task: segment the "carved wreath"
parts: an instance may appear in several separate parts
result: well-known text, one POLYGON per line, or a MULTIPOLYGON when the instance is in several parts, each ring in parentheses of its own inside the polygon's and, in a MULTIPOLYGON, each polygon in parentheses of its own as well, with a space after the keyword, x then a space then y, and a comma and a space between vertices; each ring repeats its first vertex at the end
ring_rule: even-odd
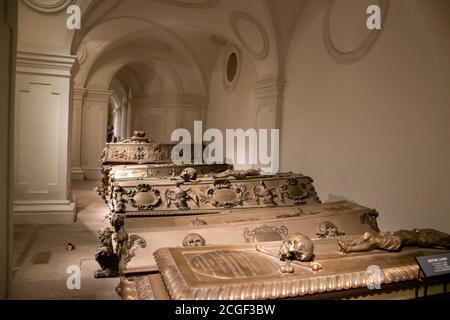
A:
POLYGON ((298 179, 296 178, 289 178, 286 183, 281 186, 282 194, 285 197, 289 199, 294 200, 295 204, 304 204, 306 199, 310 196, 310 194, 305 183, 299 183, 298 179))
POLYGON ((245 185, 240 185, 232 184, 228 181, 216 181, 213 186, 205 187, 201 187, 200 201, 204 204, 210 204, 215 207, 220 208, 232 208, 238 206, 243 206, 245 202, 250 202, 250 193, 245 185))
POLYGON ((159 190, 154 189, 149 185, 141 184, 143 185, 138 185, 135 189, 128 192, 129 199, 128 202, 135 208, 141 211, 144 210, 152 210, 157 207, 161 204, 161 198, 159 190))

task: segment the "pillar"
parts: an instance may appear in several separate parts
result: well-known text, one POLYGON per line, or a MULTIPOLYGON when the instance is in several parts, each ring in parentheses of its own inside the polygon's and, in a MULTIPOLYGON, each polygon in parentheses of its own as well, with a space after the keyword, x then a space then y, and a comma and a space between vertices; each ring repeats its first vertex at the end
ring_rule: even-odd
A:
POLYGON ((88 180, 99 180, 102 178, 101 169, 101 156, 102 152, 105 147, 107 138, 108 113, 109 101, 113 92, 107 91, 89 90, 88 88, 83 106, 82 127, 81 152, 81 157, 82 169, 84 173, 84 177, 88 180))
POLYGON ((257 81, 254 87, 254 96, 256 109, 257 129, 279 129, 281 121, 281 111, 283 99, 284 86, 285 82, 283 78, 277 77, 267 77, 269 78, 264 78, 257 81))
MULTIPOLYGON (((281 111, 283 100, 284 87, 285 83, 284 79, 279 77, 269 77, 258 80, 254 88, 254 95, 256 111, 256 130, 265 129, 280 129, 281 123, 281 111)), ((279 169, 280 141, 278 141, 278 145, 276 146, 269 144, 268 147, 268 154, 272 155, 272 160, 277 162, 276 167, 273 162, 271 168, 259 164, 258 167, 271 173, 277 173, 279 169)))
POLYGON ((72 168, 71 175, 72 180, 80 181, 84 180, 84 172, 81 166, 81 152, 82 130, 83 105, 86 94, 86 89, 75 88, 73 96, 72 121, 72 141, 71 164, 72 168))
POLYGON ((15 195, 14 210, 16 223, 65 223, 74 221, 76 204, 70 200, 69 149, 70 142, 69 123, 71 103, 71 71, 76 60, 76 56, 19 51, 17 55, 15 101, 15 109, 14 178, 15 195))

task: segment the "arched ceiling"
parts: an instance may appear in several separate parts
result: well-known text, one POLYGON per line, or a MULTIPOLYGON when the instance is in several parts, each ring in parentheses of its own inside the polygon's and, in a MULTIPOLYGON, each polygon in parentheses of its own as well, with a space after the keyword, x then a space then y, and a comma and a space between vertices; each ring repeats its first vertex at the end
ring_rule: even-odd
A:
MULTIPOLYGON (((75 33, 71 49, 78 55, 81 65, 75 80, 76 86, 81 87, 91 86, 100 89, 107 89, 116 72, 134 64, 133 68, 129 68, 143 82, 142 73, 137 70, 136 65, 145 66, 161 84, 164 90, 173 90, 175 85, 177 93, 187 93, 207 95, 209 88, 209 80, 222 45, 231 44, 245 52, 253 63, 258 76, 281 76, 283 71, 282 61, 289 44, 289 35, 293 30, 304 5, 307 0, 290 1, 282 0, 179 0, 92 0, 89 5, 83 0, 86 8, 83 14, 83 28, 75 33)), ((142 83, 135 91, 152 89, 142 83)))

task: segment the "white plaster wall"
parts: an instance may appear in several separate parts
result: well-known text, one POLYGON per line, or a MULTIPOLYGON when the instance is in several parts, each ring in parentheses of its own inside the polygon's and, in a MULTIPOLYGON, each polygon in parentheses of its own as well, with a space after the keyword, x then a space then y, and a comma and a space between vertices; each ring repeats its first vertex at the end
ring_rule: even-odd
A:
POLYGON ((189 130, 193 134, 194 121, 202 121, 206 106, 204 97, 198 96, 160 96, 159 95, 136 99, 131 101, 132 109, 132 131, 145 131, 150 139, 158 143, 172 143, 171 138, 172 132, 177 129, 182 128, 189 130))
MULTIPOLYGON (((323 18, 326 0, 310 1, 299 21, 287 59, 285 100, 282 119, 282 169, 287 170, 296 170, 313 177, 321 199, 326 201, 346 198, 377 209, 381 215, 379 222, 383 230, 394 230, 402 228, 429 227, 450 232, 450 23, 448 17, 450 2, 446 0, 400 0, 390 1, 389 15, 378 43, 360 62, 345 66, 338 64, 331 59, 325 48, 322 36, 323 18)), ((335 41, 345 48, 355 47, 362 34, 362 29, 331 30, 335 41)), ((332 19, 343 22, 352 15, 350 6, 346 11, 341 8, 332 19)), ((347 25, 356 25, 350 20, 347 25)))
MULTIPOLYGON (((253 89, 256 83, 257 77, 255 68, 249 57, 242 51, 239 59, 239 69, 235 85, 233 90, 227 90, 224 81, 225 64, 229 55, 232 51, 231 47, 225 46, 219 55, 211 78, 210 87, 210 95, 209 106, 207 116, 207 128, 214 128, 222 131, 224 138, 224 143, 226 142, 225 133, 225 129, 248 129, 257 127, 257 112, 255 104, 253 89)), ((225 159, 227 154, 224 154, 225 159)), ((237 168, 241 167, 236 165, 237 168)))
POLYGON ((227 58, 231 52, 229 47, 225 47, 219 55, 211 78, 209 104, 207 120, 208 128, 216 128, 222 130, 238 128, 248 129, 256 127, 256 110, 254 103, 253 87, 257 79, 255 68, 250 59, 245 53, 241 53, 239 61, 239 66, 240 70, 238 74, 237 82, 234 89, 228 92, 224 84, 224 75, 227 58))
POLYGON ((56 77, 36 76, 19 73, 16 77, 16 86, 15 109, 16 118, 15 125, 15 174, 16 200, 66 200, 68 195, 67 182, 68 148, 68 136, 69 92, 70 79, 56 77), (36 162, 42 164, 39 168, 35 166, 36 162))
POLYGON ((167 107, 148 107, 134 108, 133 111, 132 132, 137 131, 144 131, 151 140, 160 143, 166 143, 170 142, 171 132, 177 128, 177 108, 176 107, 165 106, 167 107))

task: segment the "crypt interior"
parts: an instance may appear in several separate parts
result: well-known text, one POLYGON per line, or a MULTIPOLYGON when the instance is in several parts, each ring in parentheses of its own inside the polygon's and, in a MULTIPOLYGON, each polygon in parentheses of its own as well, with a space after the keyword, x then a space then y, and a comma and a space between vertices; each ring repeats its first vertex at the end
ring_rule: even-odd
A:
MULTIPOLYGON (((121 299, 116 291, 120 278, 93 279, 99 267, 95 257, 99 242, 97 231, 108 225, 109 207, 97 193, 103 178, 101 155, 107 143, 117 143, 132 137, 135 132, 145 132, 151 141, 158 144, 170 144, 172 131, 183 127, 194 135, 194 121, 202 121, 204 129, 280 129, 280 172, 296 172, 312 177, 318 196, 323 203, 346 201, 378 210, 378 227, 384 231, 429 227, 450 234, 450 2, 446 0, 115 0, 1 0, 0 5, 0 33, 5 47, 1 50, 0 201, 0 256, 0 297, 11 299, 121 299), (366 24, 368 7, 375 4, 381 8, 381 29, 369 30, 366 24), (81 290, 67 290, 68 266, 81 267, 81 290), (66 10, 71 4, 81 8, 81 28, 72 30, 66 25, 68 17, 66 10), (70 242, 75 250, 67 250, 70 242)), ((398 291, 388 297, 407 299, 409 293, 398 291)), ((383 299, 387 296, 370 296, 366 299, 383 299)), ((242 165, 235 168, 247 169, 255 167, 242 165)))

